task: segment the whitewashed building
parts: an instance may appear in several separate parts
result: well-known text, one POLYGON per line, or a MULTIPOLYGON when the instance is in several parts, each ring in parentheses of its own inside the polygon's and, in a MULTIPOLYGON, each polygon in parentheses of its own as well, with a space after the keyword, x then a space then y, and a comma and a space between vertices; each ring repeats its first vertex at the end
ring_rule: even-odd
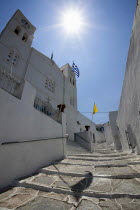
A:
POLYGON ((74 140, 74 134, 85 130, 85 125, 91 126, 91 132, 96 133, 95 124, 83 115, 77 110, 77 97, 76 78, 71 66, 67 64, 60 68, 56 64, 54 61, 32 47, 31 47, 34 35, 36 29, 18 9, 8 23, 0 35, 0 167, 3 169, 0 175, 0 188, 6 186, 16 178, 30 174, 37 170, 39 168, 51 163, 52 161, 64 158, 65 154, 65 147, 66 133, 68 134, 70 140, 74 140), (4 174, 10 174, 7 176, 4 174))
POLYGON ((77 95, 76 80, 74 72, 69 64, 64 65, 63 67, 59 68, 54 61, 35 49, 31 47, 34 35, 36 29, 19 10, 17 10, 4 29, 0 35, 0 68, 4 79, 4 73, 12 77, 15 81, 14 86, 12 80, 6 84, 6 80, 1 82, 1 88, 2 88, 13 94, 17 97, 21 97, 21 96, 25 81, 29 83, 36 90, 36 94, 34 103, 34 107, 37 109, 44 108, 44 112, 49 116, 57 120, 57 106, 60 104, 65 104, 66 106, 65 112, 67 117, 67 132, 69 135, 69 137, 72 141, 74 138, 74 133, 85 129, 84 125, 91 125, 92 130, 96 127, 90 120, 77 111, 77 95))

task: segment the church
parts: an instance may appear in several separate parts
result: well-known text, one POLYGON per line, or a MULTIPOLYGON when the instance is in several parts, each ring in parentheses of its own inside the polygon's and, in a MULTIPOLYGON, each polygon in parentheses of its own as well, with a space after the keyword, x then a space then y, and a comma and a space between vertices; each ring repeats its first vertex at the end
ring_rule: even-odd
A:
POLYGON ((26 81, 35 88, 36 92, 34 103, 34 108, 38 109, 57 121, 57 106, 60 104, 65 104, 66 110, 65 108, 66 118, 66 131, 69 136, 69 140, 74 140, 74 133, 79 132, 85 129, 85 125, 89 125, 93 130, 96 125, 83 115, 77 110, 77 91, 75 74, 72 70, 72 67, 68 64, 64 65, 60 69, 54 61, 32 47, 31 47, 34 35, 36 29, 18 9, 8 23, 2 32, 0 36, 0 59, 1 73, 4 72, 10 75, 14 79, 16 80, 14 84, 10 81, 3 85, 2 79, 1 82, 1 88, 5 89, 13 94, 17 97, 20 97, 24 85, 24 81, 26 81), (18 88, 15 86, 18 85, 18 88))
POLYGON ((104 135, 96 130, 96 125, 90 120, 80 113, 77 108, 77 97, 76 76, 70 65, 66 64, 60 68, 57 65, 54 61, 32 47, 34 35, 36 29, 22 13, 20 10, 17 10, 1 33, 0 36, 0 146, 0 166, 4 169, 0 176, 0 187, 5 186, 13 180, 13 178, 18 177, 32 173, 38 168, 51 163, 56 160, 63 159, 66 154, 65 149, 66 137, 74 142, 76 135, 80 144, 83 140, 83 145, 92 151, 94 141, 104 141, 104 135), (10 177, 5 177, 5 174, 9 174, 10 171, 10 177), (90 143, 84 140, 90 139, 90 143), (30 168, 26 166, 30 164, 30 168))

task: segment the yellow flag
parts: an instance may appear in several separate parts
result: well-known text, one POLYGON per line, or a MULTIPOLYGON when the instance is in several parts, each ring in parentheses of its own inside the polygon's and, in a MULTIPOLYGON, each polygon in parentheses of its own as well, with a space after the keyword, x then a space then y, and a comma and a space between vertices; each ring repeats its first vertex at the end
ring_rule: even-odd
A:
POLYGON ((93 113, 91 114, 94 114, 99 111, 95 103, 94 102, 93 113))

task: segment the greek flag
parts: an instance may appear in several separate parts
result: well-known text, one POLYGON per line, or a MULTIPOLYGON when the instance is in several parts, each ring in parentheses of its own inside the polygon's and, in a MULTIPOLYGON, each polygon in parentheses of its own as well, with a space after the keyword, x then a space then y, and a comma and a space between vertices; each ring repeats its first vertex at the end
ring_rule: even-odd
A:
POLYGON ((78 78, 80 74, 79 71, 79 70, 77 66, 77 64, 76 66, 74 62, 73 61, 72 70, 77 76, 78 78))

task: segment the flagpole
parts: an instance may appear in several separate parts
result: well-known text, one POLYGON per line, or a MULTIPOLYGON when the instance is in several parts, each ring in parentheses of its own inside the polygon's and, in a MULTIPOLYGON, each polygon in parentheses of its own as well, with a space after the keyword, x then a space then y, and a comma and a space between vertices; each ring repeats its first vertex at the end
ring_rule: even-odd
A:
POLYGON ((91 126, 92 126, 93 118, 93 110, 92 112, 91 122, 91 126))
MULTIPOLYGON (((92 126, 93 119, 94 107, 93 105, 92 117, 91 120, 91 124, 92 126)), ((95 106, 95 101, 94 104, 95 106)))

